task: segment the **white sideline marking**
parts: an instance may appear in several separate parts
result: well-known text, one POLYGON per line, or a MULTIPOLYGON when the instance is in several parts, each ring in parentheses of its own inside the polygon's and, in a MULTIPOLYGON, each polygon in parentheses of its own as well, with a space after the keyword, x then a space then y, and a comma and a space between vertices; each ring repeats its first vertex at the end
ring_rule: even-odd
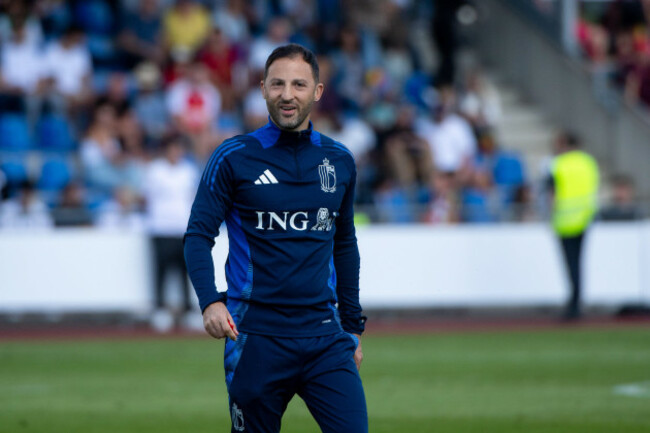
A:
POLYGON ((27 383, 20 384, 12 384, 3 389, 8 389, 11 393, 15 394, 24 395, 43 394, 51 392, 51 386, 45 384, 27 383))
POLYGON ((616 394, 632 397, 646 398, 650 398, 650 381, 635 383, 618 385, 613 388, 613 392, 616 394))

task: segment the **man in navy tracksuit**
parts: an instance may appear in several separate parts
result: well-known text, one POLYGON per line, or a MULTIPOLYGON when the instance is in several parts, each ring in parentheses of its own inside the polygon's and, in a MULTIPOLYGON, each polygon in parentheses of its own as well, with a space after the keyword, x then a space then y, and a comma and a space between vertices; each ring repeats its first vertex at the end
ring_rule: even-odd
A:
POLYGON ((324 433, 363 433, 369 430, 364 392, 358 371, 362 358, 360 339, 364 326, 359 299, 359 255, 353 221, 353 203, 356 175, 354 159, 344 146, 312 129, 310 114, 313 103, 319 100, 323 91, 314 54, 302 46, 291 44, 276 49, 267 60, 261 88, 270 116, 269 124, 251 133, 227 140, 216 149, 206 167, 197 192, 184 242, 187 267, 200 302, 206 331, 215 338, 227 337, 224 360, 233 432, 280 432, 281 416, 295 393, 302 397, 324 433), (227 293, 216 292, 211 249, 224 219, 228 230, 229 255, 226 265, 227 293))

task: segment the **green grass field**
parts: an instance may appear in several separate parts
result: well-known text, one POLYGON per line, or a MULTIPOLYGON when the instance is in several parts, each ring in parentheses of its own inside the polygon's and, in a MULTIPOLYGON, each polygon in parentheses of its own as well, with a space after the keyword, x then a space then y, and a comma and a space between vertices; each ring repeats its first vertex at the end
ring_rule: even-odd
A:
MULTIPOLYGON (((636 396, 620 395, 613 391, 618 384, 650 382, 650 329, 639 326, 613 329, 560 329, 519 332, 490 332, 397 336, 368 336, 364 338, 365 361, 362 370, 370 417, 370 431, 374 433, 463 432, 552 432, 591 433, 650 432, 650 388, 636 396)), ((184 432, 201 433, 230 431, 221 359, 223 343, 205 338, 171 339, 0 342, 0 432, 75 433, 149 433, 184 432)), ((319 432, 300 398, 291 402, 283 423, 283 433, 319 432)))

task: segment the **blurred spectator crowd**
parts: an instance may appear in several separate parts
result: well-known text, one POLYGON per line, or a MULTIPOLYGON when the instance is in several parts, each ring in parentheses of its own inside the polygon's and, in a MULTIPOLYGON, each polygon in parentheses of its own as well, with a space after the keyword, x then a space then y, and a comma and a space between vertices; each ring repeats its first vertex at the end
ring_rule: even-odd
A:
POLYGON ((583 55, 590 61, 593 71, 607 84, 612 84, 624 90, 625 97, 629 102, 650 108, 650 0, 613 0, 608 2, 596 1, 581 1, 580 21, 576 28, 578 41, 583 55))
POLYGON ((518 155, 498 148, 492 132, 502 116, 499 96, 478 68, 457 69, 454 57, 460 43, 458 26, 471 24, 472 16, 464 1, 440 0, 423 1, 413 0, 352 1, 338 0, 211 0, 78 0, 0 0, 0 183, 3 201, 0 207, 0 227, 35 227, 91 225, 140 229, 149 225, 162 197, 183 207, 188 191, 163 180, 177 175, 183 187, 196 181, 208 156, 226 137, 254 130, 267 122, 267 110, 258 88, 265 60, 273 49, 290 41, 302 44, 317 52, 326 93, 313 114, 314 127, 349 146, 359 165, 357 204, 360 221, 452 223, 527 220, 535 217, 525 210, 531 200, 524 167, 518 155))

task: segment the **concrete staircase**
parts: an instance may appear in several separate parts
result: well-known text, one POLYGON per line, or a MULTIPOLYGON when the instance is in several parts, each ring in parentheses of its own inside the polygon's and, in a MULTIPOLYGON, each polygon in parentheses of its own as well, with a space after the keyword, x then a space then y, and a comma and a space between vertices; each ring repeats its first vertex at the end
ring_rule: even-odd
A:
POLYGON ((521 156, 525 165, 528 181, 537 182, 546 177, 548 172, 548 164, 552 155, 552 143, 558 129, 545 119, 544 115, 532 105, 524 102, 518 92, 513 88, 498 82, 493 82, 500 95, 502 107, 502 118, 496 128, 495 134, 498 144, 504 149, 518 152, 521 156))

